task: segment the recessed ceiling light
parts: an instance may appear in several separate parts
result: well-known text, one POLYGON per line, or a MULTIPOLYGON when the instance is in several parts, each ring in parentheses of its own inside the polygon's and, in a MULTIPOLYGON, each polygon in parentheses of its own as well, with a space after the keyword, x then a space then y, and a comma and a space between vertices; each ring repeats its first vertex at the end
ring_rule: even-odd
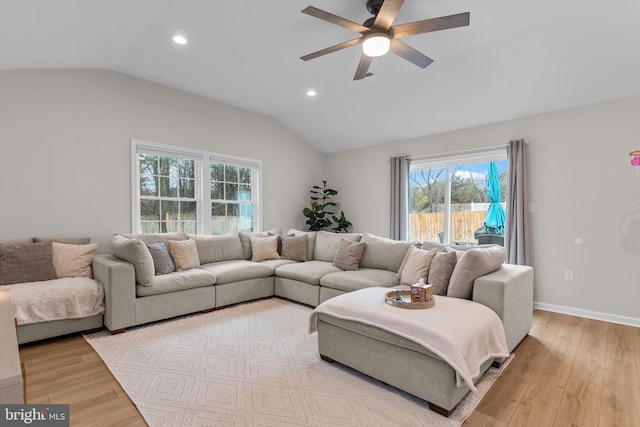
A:
POLYGON ((175 34, 172 34, 170 37, 175 43, 183 45, 188 43, 188 41, 184 36, 175 34))
POLYGON ((307 96, 312 97, 316 96, 317 95, 316 91, 315 91, 311 89, 306 92, 307 96))

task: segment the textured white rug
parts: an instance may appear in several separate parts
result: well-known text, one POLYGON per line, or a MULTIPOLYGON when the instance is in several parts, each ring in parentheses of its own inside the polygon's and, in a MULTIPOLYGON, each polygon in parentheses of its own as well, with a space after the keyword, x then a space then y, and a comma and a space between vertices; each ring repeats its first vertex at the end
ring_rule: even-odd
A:
POLYGON ((191 315, 130 329, 125 333, 112 336, 106 331, 85 335, 86 340, 92 345, 135 404, 150 426, 419 426, 461 426, 501 372, 491 367, 477 385, 478 393, 468 393, 448 419, 428 409, 426 402, 339 364, 321 361, 317 349, 317 334, 307 335, 307 328, 311 308, 274 298, 235 306, 211 313, 191 315))

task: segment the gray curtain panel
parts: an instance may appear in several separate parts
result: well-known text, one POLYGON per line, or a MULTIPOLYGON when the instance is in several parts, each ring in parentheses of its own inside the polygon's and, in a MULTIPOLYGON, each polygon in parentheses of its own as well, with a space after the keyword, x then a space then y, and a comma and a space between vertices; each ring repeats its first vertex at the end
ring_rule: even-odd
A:
POLYGON ((410 158, 406 156, 391 158, 391 197, 390 234, 390 238, 403 241, 408 240, 408 202, 410 163, 410 158))
POLYGON ((528 201, 528 182, 526 166, 526 142, 524 139, 509 141, 507 150, 509 173, 509 196, 507 199, 507 209, 506 234, 505 247, 507 251, 507 263, 511 264, 530 265, 529 234, 528 201))

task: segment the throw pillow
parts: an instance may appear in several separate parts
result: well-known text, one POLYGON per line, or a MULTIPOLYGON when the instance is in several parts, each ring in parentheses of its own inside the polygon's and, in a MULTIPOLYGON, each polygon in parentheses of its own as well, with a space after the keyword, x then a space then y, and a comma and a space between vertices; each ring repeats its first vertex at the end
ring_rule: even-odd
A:
POLYGON ((5 285, 28 282, 52 280, 57 278, 52 259, 52 241, 45 241, 34 243, 8 243, 0 244, 0 285, 5 285))
POLYGON ((437 252, 434 257, 431 263, 428 278, 428 284, 433 286, 432 290, 434 295, 447 295, 447 291, 449 286, 449 282, 457 261, 456 252, 437 252))
POLYGON ((307 256, 308 260, 314 260, 315 252, 315 245, 317 237, 318 232, 314 231, 302 231, 294 229, 291 229, 286 233, 290 235, 292 234, 296 236, 306 235, 308 239, 307 252, 307 256))
POLYGON ((404 258, 401 266, 398 272, 397 276, 400 280, 400 283, 404 285, 412 285, 418 283, 420 278, 424 278, 426 284, 428 282, 429 272, 431 263, 438 250, 434 249, 427 251, 421 250, 411 245, 404 258))
POLYGON ((92 269, 91 267, 94 253, 98 247, 98 243, 90 244, 72 244, 58 243, 52 240, 52 261, 57 277, 61 278, 66 277, 92 277, 92 269))
POLYGON ((147 246, 151 255, 153 259, 155 270, 156 275, 168 274, 176 270, 175 265, 170 255, 166 244, 162 242, 156 242, 158 243, 148 244, 147 246))
POLYGON ((467 299, 471 299, 475 279, 496 270, 501 267, 506 259, 506 249, 500 246, 495 246, 482 249, 474 249, 464 252, 459 259, 451 276, 450 284, 447 291, 447 296, 467 299))
POLYGON ((134 238, 128 238, 123 235, 115 235, 112 238, 110 244, 111 250, 114 256, 129 262, 134 265, 136 281, 139 285, 150 286, 151 281, 155 276, 153 260, 145 243, 138 239, 134 238))
POLYGON ((196 242, 193 240, 186 240, 182 241, 168 241, 167 243, 169 252, 175 265, 177 271, 185 271, 200 266, 199 256, 197 251, 196 242))
POLYGON ((341 240, 346 239, 353 241, 360 242, 362 235, 357 233, 335 233, 324 231, 318 231, 316 237, 314 253, 314 260, 330 262, 334 261, 338 246, 341 240))
POLYGON ((366 248, 361 261, 362 268, 369 268, 382 269, 394 272, 397 272, 404 258, 411 243, 404 241, 398 241, 373 235, 369 233, 364 233, 360 241, 366 243, 366 248))
POLYGON ((294 235, 285 235, 281 237, 282 245, 282 258, 297 261, 308 261, 307 252, 308 236, 305 234, 296 236, 294 235))
POLYGON ((345 239, 341 239, 338 244, 333 265, 345 271, 357 271, 367 243, 345 239))
POLYGON ((252 236, 250 237, 252 252, 252 256, 251 260, 255 262, 263 261, 265 260, 280 259, 277 249, 278 243, 278 235, 266 237, 256 237, 252 236))

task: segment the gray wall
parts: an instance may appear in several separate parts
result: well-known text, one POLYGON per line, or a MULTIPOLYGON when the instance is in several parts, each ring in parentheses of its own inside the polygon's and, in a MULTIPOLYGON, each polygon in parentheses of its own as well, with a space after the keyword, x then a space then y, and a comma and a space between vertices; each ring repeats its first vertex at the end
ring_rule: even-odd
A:
POLYGON ((530 201, 535 203, 535 212, 531 214, 533 253, 533 264, 535 268, 535 300, 543 305, 552 304, 554 309, 569 307, 578 315, 583 310, 633 318, 631 323, 640 324, 640 177, 629 163, 628 152, 640 148, 640 96, 589 106, 367 148, 325 155, 326 177, 339 192, 343 210, 358 231, 366 231, 385 236, 389 235, 389 157, 401 155, 414 156, 505 144, 511 139, 525 138, 529 141, 530 201), (564 281, 564 270, 574 270, 576 280, 571 283, 564 281), (585 242, 580 246, 573 243, 578 236, 585 242))
POLYGON ((303 209, 309 189, 322 175, 324 158, 321 153, 271 118, 115 72, 92 70, 1 70, 0 77, 0 201, 3 210, 0 219, 0 240, 37 236, 91 236, 93 241, 101 243, 100 251, 105 252, 111 234, 131 231, 131 199, 130 142, 132 138, 263 160, 263 229, 299 227, 304 225, 303 209))

